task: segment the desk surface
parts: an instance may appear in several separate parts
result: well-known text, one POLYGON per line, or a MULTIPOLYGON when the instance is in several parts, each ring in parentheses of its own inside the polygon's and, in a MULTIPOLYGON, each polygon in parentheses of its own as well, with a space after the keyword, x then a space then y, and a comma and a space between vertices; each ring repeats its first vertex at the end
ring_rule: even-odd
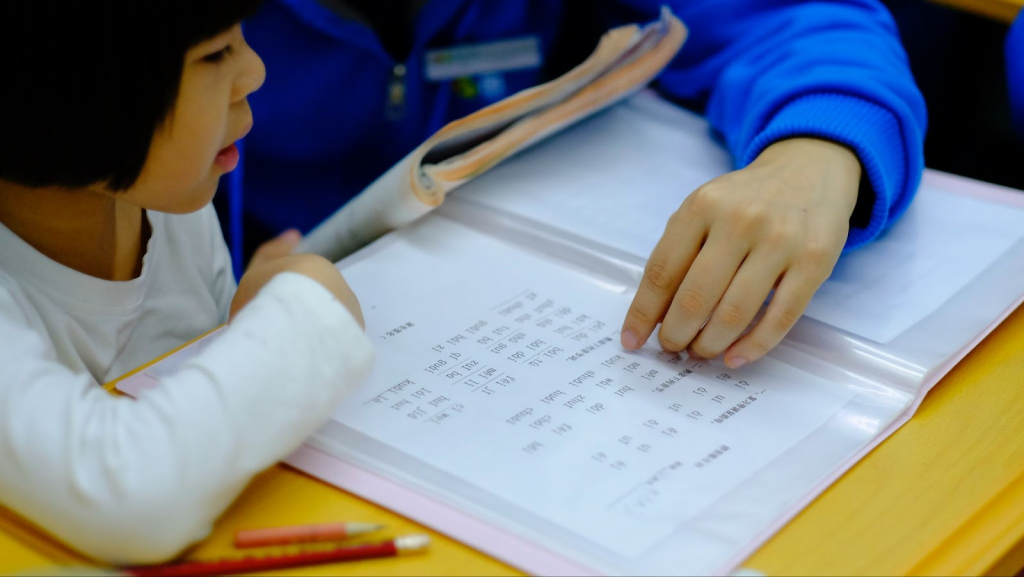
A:
POLYGON ((1024 0, 931 0, 934 2, 990 18, 1008 23, 1013 21, 1015 17, 1024 6, 1024 0))
MULTIPOLYGON (((910 422, 857 465, 760 550, 745 565, 768 574, 1013 574, 1024 565, 1024 411, 1024 309, 1012 315, 933 390, 910 422)), ((424 531, 436 537, 431 551, 422 556, 315 567, 289 573, 316 574, 420 574, 511 575, 513 569, 388 511, 280 465, 258 477, 220 521, 211 537, 188 555, 194 558, 232 554, 231 535, 238 528, 342 520, 376 521, 388 524, 390 535, 424 531)), ((0 573, 29 570, 51 562, 75 562, 74 555, 16 522, 0 517, 0 573)))

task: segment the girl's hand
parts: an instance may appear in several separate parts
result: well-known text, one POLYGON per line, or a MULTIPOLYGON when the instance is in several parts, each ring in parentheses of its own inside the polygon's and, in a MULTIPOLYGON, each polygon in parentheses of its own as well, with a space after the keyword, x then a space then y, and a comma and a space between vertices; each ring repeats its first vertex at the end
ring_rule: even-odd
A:
POLYGON ((301 233, 295 229, 288 229, 273 239, 262 244, 254 253, 247 267, 246 272, 251 270, 264 264, 282 257, 290 255, 299 245, 302 239, 301 233))
POLYGON ((360 325, 365 328, 365 325, 359 302, 336 267, 326 259, 317 255, 307 254, 291 254, 301 240, 301 236, 297 231, 289 230, 261 246, 254 255, 246 272, 240 282, 232 301, 229 314, 231 318, 255 297, 263 287, 276 275, 285 272, 294 272, 309 277, 320 284, 334 295, 349 311, 360 325))
POLYGON ((840 255, 848 235, 850 217, 856 204, 861 174, 859 160, 849 148, 827 141, 811 138, 794 138, 769 145, 749 167, 719 177, 693 192, 673 216, 648 262, 639 288, 625 319, 621 339, 626 350, 642 347, 660 321, 659 342, 666 351, 688 351, 697 357, 712 358, 725 351, 725 363, 733 369, 760 358, 779 343, 800 317, 818 287, 827 279, 840 255), (775 292, 764 316, 748 334, 743 334, 774 287, 775 292))

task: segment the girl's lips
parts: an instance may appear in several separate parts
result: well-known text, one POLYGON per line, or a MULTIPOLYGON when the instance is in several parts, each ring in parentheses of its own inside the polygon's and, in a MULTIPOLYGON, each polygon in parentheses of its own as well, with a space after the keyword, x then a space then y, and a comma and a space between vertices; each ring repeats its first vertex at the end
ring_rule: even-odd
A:
POLYGON ((233 142, 231 145, 225 148, 218 153, 215 160, 215 164, 226 172, 232 172, 238 165, 240 158, 239 149, 233 142))

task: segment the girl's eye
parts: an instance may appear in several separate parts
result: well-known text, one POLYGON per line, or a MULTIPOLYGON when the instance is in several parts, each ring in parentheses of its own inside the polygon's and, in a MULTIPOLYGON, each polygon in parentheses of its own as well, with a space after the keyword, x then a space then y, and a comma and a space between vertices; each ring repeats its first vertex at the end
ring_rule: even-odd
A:
POLYGON ((219 63, 225 59, 233 53, 233 47, 230 44, 222 49, 203 57, 201 61, 211 63, 219 63))

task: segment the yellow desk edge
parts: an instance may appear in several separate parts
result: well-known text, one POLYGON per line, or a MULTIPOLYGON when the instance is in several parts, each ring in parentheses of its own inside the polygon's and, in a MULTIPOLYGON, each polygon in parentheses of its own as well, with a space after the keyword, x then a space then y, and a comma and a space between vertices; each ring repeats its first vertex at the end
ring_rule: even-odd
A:
POLYGON ((910 575, 1013 575, 1019 573, 1024 564, 1024 474, 1016 478, 958 529, 911 570, 910 575))

